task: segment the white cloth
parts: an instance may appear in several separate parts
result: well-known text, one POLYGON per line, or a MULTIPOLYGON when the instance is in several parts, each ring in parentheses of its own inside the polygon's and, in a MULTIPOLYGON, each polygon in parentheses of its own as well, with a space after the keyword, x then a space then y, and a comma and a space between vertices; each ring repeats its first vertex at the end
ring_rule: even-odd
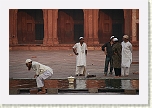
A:
POLYGON ((76 66, 86 66, 86 57, 85 50, 87 50, 87 46, 85 42, 84 44, 83 42, 82 47, 80 43, 76 43, 73 47, 75 50, 76 48, 76 53, 78 53, 77 57, 76 58, 76 66))
POLYGON ((78 53, 78 55, 76 57, 76 74, 83 74, 83 71, 85 74, 86 68, 86 55, 85 51, 88 50, 87 47, 86 43, 84 43, 83 42, 82 47, 80 43, 76 43, 73 47, 75 50, 76 48, 76 53, 78 53))
POLYGON ((43 73, 48 70, 51 74, 53 74, 53 70, 48 66, 46 66, 40 63, 33 61, 32 62, 32 68, 36 73, 36 75, 39 75, 43 73))
POLYGON ((44 85, 44 80, 50 77, 51 77, 52 74, 51 73, 49 70, 47 70, 41 74, 36 78, 37 86, 38 87, 43 87, 44 85))
POLYGON ((131 68, 127 67, 122 67, 121 70, 121 76, 128 76, 129 74, 129 69, 131 68))
POLYGON ((85 74, 86 73, 86 69, 85 68, 87 67, 83 66, 76 66, 76 74, 75 72, 76 75, 81 74, 85 74))
POLYGON ((122 41, 124 42, 121 43, 122 47, 122 58, 121 67, 130 67, 130 65, 132 62, 132 45, 129 41, 127 42, 122 41))

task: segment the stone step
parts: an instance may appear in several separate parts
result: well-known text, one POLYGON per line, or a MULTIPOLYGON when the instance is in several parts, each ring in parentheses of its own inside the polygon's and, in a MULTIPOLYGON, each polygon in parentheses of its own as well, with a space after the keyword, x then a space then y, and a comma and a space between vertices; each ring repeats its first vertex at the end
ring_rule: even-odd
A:
MULTIPOLYGON (((95 88, 81 89, 64 89, 50 88, 46 88, 46 94, 57 94, 61 93, 59 94, 65 93, 63 94, 70 93, 89 93, 87 94, 92 93, 106 93, 104 92, 109 93, 107 92, 112 93, 116 93, 127 94, 131 95, 129 94, 136 95, 134 94, 139 94, 139 89, 106 89, 108 88, 102 89, 95 88)), ((10 95, 21 94, 37 94, 40 89, 38 88, 20 88, 16 89, 18 88, 13 88, 12 90, 11 88, 9 93, 10 95)))

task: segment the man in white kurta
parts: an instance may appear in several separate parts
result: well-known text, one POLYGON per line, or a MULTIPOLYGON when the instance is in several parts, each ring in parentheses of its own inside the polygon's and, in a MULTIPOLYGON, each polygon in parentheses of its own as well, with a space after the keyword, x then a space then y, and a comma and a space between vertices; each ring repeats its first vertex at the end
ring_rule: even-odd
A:
POLYGON ((37 87, 43 88, 41 89, 43 90, 38 93, 44 94, 46 93, 46 92, 44 84, 44 80, 50 77, 51 77, 52 73, 53 75, 53 70, 48 66, 46 66, 42 64, 31 60, 32 59, 27 59, 26 61, 26 65, 28 68, 29 71, 31 68, 36 72, 34 76, 35 79, 36 77, 37 87))
POLYGON ((124 35, 123 38, 123 42, 121 43, 122 47, 122 56, 121 71, 121 76, 128 76, 129 74, 130 64, 131 66, 132 60, 132 45, 129 41, 128 39, 129 39, 128 35, 124 35))
POLYGON ((75 72, 76 76, 84 76, 86 72, 86 60, 87 50, 87 46, 85 42, 84 44, 84 39, 85 38, 81 37, 79 38, 80 42, 75 44, 73 47, 73 52, 75 53, 76 57, 76 74, 75 72))

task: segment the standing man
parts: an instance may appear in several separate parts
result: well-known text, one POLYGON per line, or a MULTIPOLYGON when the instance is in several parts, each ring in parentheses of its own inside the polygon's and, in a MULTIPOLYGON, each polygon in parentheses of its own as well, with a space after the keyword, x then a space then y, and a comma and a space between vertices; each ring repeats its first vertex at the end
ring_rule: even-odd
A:
POLYGON ((114 45, 113 45, 112 49, 113 53, 112 57, 113 61, 113 66, 115 73, 115 77, 120 77, 121 75, 121 55, 122 47, 120 43, 119 43, 117 38, 113 38, 114 45))
POLYGON ((121 75, 124 76, 128 76, 129 74, 130 64, 131 66, 132 60, 132 45, 129 41, 129 36, 128 35, 124 35, 123 38, 123 42, 121 43, 122 47, 122 56, 121 71, 121 75))
POLYGON ((44 80, 50 77, 51 77, 52 73, 53 75, 53 70, 49 67, 39 63, 31 60, 32 59, 28 59, 25 61, 27 68, 28 66, 28 70, 31 70, 31 67, 36 73, 34 76, 35 79, 36 77, 37 87, 39 87, 43 90, 37 93, 39 94, 45 94, 46 92, 44 84, 44 80))
POLYGON ((75 75, 78 76, 84 76, 86 72, 86 61, 87 49, 88 51, 86 43, 84 43, 84 38, 82 37, 79 38, 79 43, 76 43, 73 47, 73 51, 76 56, 76 71, 75 75))
POLYGON ((103 50, 106 56, 105 61, 104 74, 106 77, 107 75, 109 62, 110 64, 110 70, 109 74, 112 75, 113 66, 112 63, 112 52, 113 40, 114 36, 111 36, 110 41, 106 43, 102 46, 102 52, 103 50))

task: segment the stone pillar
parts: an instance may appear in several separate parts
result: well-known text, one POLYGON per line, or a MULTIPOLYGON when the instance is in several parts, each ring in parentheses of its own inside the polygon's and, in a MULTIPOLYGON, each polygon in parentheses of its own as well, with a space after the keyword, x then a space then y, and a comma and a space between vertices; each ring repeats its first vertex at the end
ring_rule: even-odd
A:
POLYGON ((132 9, 132 42, 136 42, 137 41, 136 30, 136 9, 132 9))
POLYGON ((88 31, 89 29, 88 34, 88 44, 93 45, 93 10, 91 9, 88 10, 88 16, 87 14, 88 18, 87 16, 88 20, 87 24, 88 23, 87 27, 88 25, 88 31))
POLYGON ((53 45, 53 11, 54 10, 50 9, 48 11, 48 32, 47 45, 53 45))
POLYGON ((99 44, 98 33, 98 17, 99 9, 94 9, 93 12, 93 43, 95 44, 99 44))
POLYGON ((131 10, 129 9, 124 9, 124 25, 125 23, 124 30, 124 34, 128 35, 131 39, 131 10))
POLYGON ((17 9, 10 9, 9 12, 9 45, 17 45, 18 44, 17 33, 17 9))
POLYGON ((53 28, 53 44, 55 45, 59 44, 58 40, 57 31, 57 23, 58 15, 58 11, 59 10, 55 9, 53 11, 53 17, 52 15, 53 19, 53 24, 52 22, 53 28))
POLYGON ((9 11, 9 45, 12 45, 12 41, 13 29, 13 18, 11 17, 13 13, 11 9, 9 11))
POLYGON ((88 45, 90 45, 99 44, 98 39, 98 10, 94 9, 88 9, 84 10, 84 30, 85 40, 88 45))
POLYGON ((87 9, 82 10, 84 11, 84 35, 85 41, 88 45, 87 39, 88 41, 88 27, 87 23, 88 25, 88 20, 87 16, 88 12, 87 9))
POLYGON ((44 32, 43 45, 47 45, 48 33, 48 10, 47 9, 43 9, 43 13, 44 25, 44 32))

